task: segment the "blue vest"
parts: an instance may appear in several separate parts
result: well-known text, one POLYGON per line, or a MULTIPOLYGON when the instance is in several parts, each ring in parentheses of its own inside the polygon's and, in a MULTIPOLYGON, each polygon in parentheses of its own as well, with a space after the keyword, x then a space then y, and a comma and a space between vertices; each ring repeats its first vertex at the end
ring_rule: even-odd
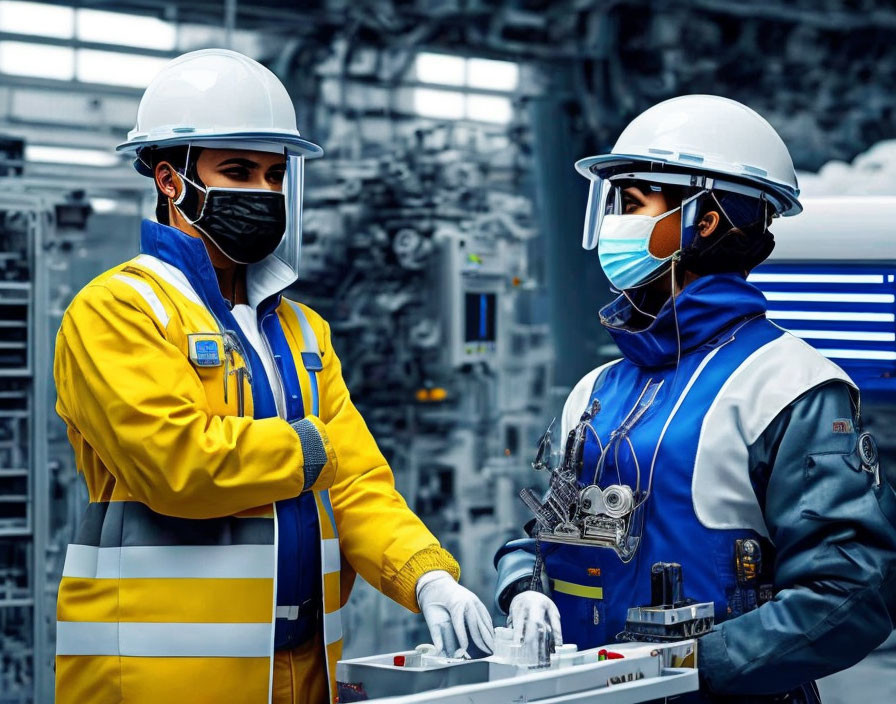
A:
MULTIPOLYGON (((312 493, 276 503, 278 560, 277 581, 277 600, 278 612, 290 613, 290 617, 277 616, 275 624, 275 649, 285 649, 297 646, 314 634, 319 618, 316 608, 321 602, 320 540, 316 507, 312 493), (300 607, 297 619, 295 607, 300 607)), ((141 234, 141 252, 152 255, 180 270, 221 326, 235 334, 239 341, 242 353, 252 371, 251 387, 255 418, 277 417, 278 413, 271 386, 264 372, 263 364, 237 323, 220 291, 218 282, 203 242, 176 229, 144 219, 141 234)), ((287 421, 292 422, 305 417, 304 404, 296 364, 276 312, 282 296, 275 294, 258 304, 257 311, 261 332, 268 340, 283 384, 286 403, 287 421)))
MULTIPOLYGON (((541 547, 554 600, 561 614, 564 640, 585 649, 614 641, 624 627, 628 607, 650 604, 650 567, 657 562, 678 562, 683 567, 685 595, 699 602, 714 602, 717 621, 725 620, 735 587, 735 540, 762 536, 749 528, 721 529, 705 526, 696 513, 692 492, 692 481, 704 418, 728 378, 757 350, 786 333, 766 320, 764 295, 737 275, 719 275, 698 279, 677 296, 674 311, 670 301, 646 330, 636 333, 617 327, 608 327, 626 358, 605 368, 597 377, 589 399, 581 408, 568 409, 573 425, 595 398, 602 407, 591 423, 596 433, 587 432, 580 486, 596 483, 602 487, 619 483, 637 487, 639 471, 641 490, 652 484, 645 506, 640 548, 627 564, 610 548, 561 545, 542 542, 541 547), (601 445, 605 447, 650 384, 660 384, 655 397, 627 434, 631 444, 622 439, 607 455, 601 473, 595 478, 601 445)), ((629 304, 622 298, 602 310, 604 322, 619 325, 629 316, 629 304)))

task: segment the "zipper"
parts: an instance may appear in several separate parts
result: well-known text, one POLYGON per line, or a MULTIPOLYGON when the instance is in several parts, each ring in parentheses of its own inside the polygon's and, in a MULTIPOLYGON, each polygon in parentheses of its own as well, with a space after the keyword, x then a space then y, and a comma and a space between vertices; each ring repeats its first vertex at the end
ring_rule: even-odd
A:
POLYGON ((245 414, 245 399, 244 380, 248 378, 251 385, 252 374, 249 359, 242 347, 237 336, 234 332, 227 330, 223 332, 226 358, 224 381, 224 402, 228 404, 228 391, 230 375, 236 375, 237 387, 237 415, 242 418, 245 414), (243 366, 230 369, 230 365, 235 365, 233 353, 239 351, 243 366))

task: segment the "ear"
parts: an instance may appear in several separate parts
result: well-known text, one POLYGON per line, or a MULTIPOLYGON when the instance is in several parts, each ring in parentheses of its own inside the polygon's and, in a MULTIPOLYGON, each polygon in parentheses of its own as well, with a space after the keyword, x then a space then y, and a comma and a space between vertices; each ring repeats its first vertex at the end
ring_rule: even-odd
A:
POLYGON ((707 237, 715 231, 720 221, 719 213, 715 211, 710 211, 703 216, 697 225, 697 232, 702 237, 707 237))
POLYGON ((162 161, 155 168, 154 174, 156 186, 160 192, 169 198, 176 199, 179 194, 178 192, 182 185, 179 179, 174 178, 174 169, 169 163, 162 161))

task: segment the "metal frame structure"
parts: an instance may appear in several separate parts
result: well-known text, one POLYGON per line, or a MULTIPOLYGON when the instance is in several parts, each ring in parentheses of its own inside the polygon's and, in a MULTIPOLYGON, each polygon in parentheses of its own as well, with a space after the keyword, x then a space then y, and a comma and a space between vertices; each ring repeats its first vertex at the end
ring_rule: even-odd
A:
MULTIPOLYGON (((25 566, 30 572, 29 597, 0 601, 0 609, 15 608, 31 608, 31 673, 34 701, 48 701, 52 691, 45 676, 51 670, 42 666, 48 655, 49 642, 45 595, 48 590, 46 563, 46 546, 49 505, 46 434, 49 373, 48 334, 41 311, 46 308, 46 283, 40 261, 46 221, 46 207, 39 197, 5 193, 0 196, 0 211, 23 213, 28 221, 24 252, 10 253, 24 255, 30 277, 28 281, 0 281, 0 303, 3 307, 24 305, 26 312, 26 332, 24 366, 11 366, 0 368, 0 378, 24 381, 26 388, 26 408, 24 416, 28 426, 26 435, 28 446, 22 454, 28 458, 24 467, 0 467, 0 477, 26 476, 26 496, 6 496, 7 501, 21 498, 25 503, 25 522, 18 526, 0 527, 0 538, 20 538, 31 543, 30 564, 25 566), (25 297, 7 294, 26 291, 25 297)), ((0 691, 0 702, 7 704, 32 701, 30 692, 0 691)), ((16 410, 0 411, 0 417, 12 418, 16 410)), ((0 671, 0 683, 5 674, 0 671)), ((8 324, 18 321, 4 320, 8 324)))

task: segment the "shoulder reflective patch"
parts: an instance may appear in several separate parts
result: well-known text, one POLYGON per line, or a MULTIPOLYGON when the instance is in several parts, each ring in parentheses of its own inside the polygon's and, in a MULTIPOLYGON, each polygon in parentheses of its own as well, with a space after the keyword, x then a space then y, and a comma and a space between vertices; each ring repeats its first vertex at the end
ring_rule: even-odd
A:
POLYGON ((755 442, 779 413, 808 391, 830 381, 838 380, 856 387, 845 372, 802 340, 787 332, 755 351, 734 370, 719 391, 703 418, 692 479, 692 500, 695 513, 702 526, 718 530, 752 529, 764 537, 770 537, 763 513, 755 494, 749 472, 749 446, 755 442))
POLYGON ((193 333, 188 335, 189 358, 196 367, 214 367, 223 365, 224 346, 223 335, 219 333, 193 333))
POLYGON ((852 423, 850 419, 838 419, 833 421, 832 429, 834 433, 839 434, 849 434, 853 432, 853 427, 852 423))
POLYGON ((564 443, 569 432, 577 423, 582 414, 588 407, 594 391, 594 386, 598 378, 603 371, 622 360, 617 359, 600 366, 587 374, 579 381, 570 393, 564 406, 561 418, 561 426, 560 437, 564 443))
POLYGON ((312 353, 317 354, 319 359, 319 349, 318 342, 306 314, 299 304, 293 301, 286 299, 293 309, 301 329, 304 347, 303 355, 306 353, 312 353))
POLYGON ((175 267, 153 256, 146 254, 140 254, 134 259, 133 263, 144 267, 154 273, 160 278, 173 287, 190 301, 201 306, 205 306, 183 272, 175 267))
POLYGON ((126 284, 135 290, 146 302, 150 307, 163 328, 167 328, 170 317, 157 295, 150 285, 143 281, 133 277, 120 274, 115 274, 113 278, 126 284))

